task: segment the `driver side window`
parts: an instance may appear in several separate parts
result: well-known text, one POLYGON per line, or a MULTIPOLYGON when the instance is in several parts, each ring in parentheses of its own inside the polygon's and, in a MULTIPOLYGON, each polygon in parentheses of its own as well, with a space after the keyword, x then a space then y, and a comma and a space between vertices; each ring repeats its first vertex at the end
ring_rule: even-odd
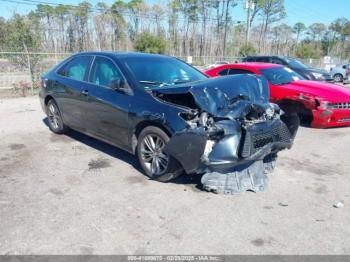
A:
POLYGON ((276 64, 284 65, 285 63, 284 64, 282 60, 278 58, 272 57, 271 59, 271 63, 276 64))
POLYGON ((231 68, 228 74, 230 75, 245 74, 254 74, 254 73, 248 70, 242 69, 231 68))
POLYGON ((91 71, 90 76, 90 82, 94 84, 107 87, 111 87, 112 82, 115 80, 121 79, 122 77, 119 71, 114 63, 110 59, 102 57, 97 56, 94 61, 91 71))

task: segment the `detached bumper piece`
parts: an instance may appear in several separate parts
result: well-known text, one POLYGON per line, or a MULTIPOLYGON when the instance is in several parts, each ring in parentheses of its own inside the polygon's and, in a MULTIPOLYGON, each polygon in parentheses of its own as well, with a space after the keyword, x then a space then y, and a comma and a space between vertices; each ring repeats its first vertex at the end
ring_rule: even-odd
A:
POLYGON ((278 121, 270 123, 272 125, 254 125, 247 128, 244 135, 240 156, 244 159, 249 159, 252 161, 245 164, 234 167, 232 171, 231 170, 208 172, 202 176, 201 181, 204 190, 220 194, 238 194, 247 191, 259 192, 267 190, 268 184, 268 174, 273 172, 276 162, 277 156, 277 152, 286 148, 291 148, 299 123, 299 118, 291 116, 284 124, 278 121))
POLYGON ((212 192, 220 194, 238 194, 242 192, 249 191, 258 192, 266 190, 268 185, 268 178, 267 173, 269 173, 269 166, 261 160, 254 162, 250 165, 244 169, 226 173, 222 173, 218 172, 207 173, 201 178, 201 182, 203 185, 203 189, 212 192))

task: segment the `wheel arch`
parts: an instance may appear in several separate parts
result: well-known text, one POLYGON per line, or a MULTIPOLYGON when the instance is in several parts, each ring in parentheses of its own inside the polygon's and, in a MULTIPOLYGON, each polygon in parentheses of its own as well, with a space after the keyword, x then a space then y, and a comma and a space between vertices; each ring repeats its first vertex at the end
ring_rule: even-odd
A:
POLYGON ((47 107, 48 103, 50 100, 54 100, 56 102, 54 98, 52 98, 54 97, 50 95, 46 95, 45 99, 44 97, 45 112, 47 115, 47 107))
POLYGON ((290 99, 283 99, 275 102, 280 106, 280 108, 288 113, 290 112, 292 113, 299 112, 301 108, 306 108, 306 107, 301 101, 290 99))
POLYGON ((346 77, 340 72, 338 72, 334 74, 333 77, 333 78, 337 76, 337 75, 341 76, 341 79, 344 79, 346 77))
POLYGON ((143 129, 147 127, 152 126, 156 127, 162 130, 163 131, 170 137, 172 136, 172 133, 170 129, 163 124, 155 121, 149 120, 145 120, 140 122, 134 127, 132 134, 131 143, 132 149, 132 153, 134 153, 135 155, 137 144, 138 138, 143 129))
POLYGON ((54 100, 54 101, 56 100, 52 97, 54 96, 48 95, 47 95, 44 100, 45 106, 47 105, 50 100, 54 100))
POLYGON ((298 114, 299 118, 305 120, 302 122, 306 122, 308 124, 312 123, 313 117, 312 109, 303 103, 303 101, 290 99, 284 99, 276 102, 280 107, 286 114, 298 114))

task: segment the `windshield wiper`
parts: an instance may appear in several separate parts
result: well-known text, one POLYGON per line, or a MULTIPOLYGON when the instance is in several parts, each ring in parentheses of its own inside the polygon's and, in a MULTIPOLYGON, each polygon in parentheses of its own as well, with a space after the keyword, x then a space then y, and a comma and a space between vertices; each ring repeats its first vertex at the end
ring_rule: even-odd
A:
POLYGON ((138 82, 141 84, 147 84, 151 85, 164 86, 168 86, 169 84, 164 82, 156 81, 154 81, 142 80, 138 82))

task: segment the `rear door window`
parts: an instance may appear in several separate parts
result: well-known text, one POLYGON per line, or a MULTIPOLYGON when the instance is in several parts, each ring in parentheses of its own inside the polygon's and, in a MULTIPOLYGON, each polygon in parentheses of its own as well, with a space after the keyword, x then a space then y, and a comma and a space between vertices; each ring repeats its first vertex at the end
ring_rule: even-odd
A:
POLYGON ((224 69, 220 71, 219 70, 218 75, 223 76, 224 76, 228 75, 229 69, 224 69))
POLYGON ((228 74, 230 75, 245 74, 254 74, 254 73, 248 70, 240 69, 234 69, 232 68, 230 69, 228 74))
POLYGON ((97 56, 94 61, 91 71, 90 76, 90 82, 94 84, 107 87, 111 87, 112 82, 115 80, 121 79, 122 77, 120 72, 116 66, 113 61, 108 58, 102 57, 97 56))
POLYGON ((272 57, 271 59, 271 63, 276 64, 284 65, 285 64, 282 60, 278 58, 272 57))
POLYGON ((253 57, 245 57, 247 58, 243 58, 242 61, 245 62, 255 62, 256 59, 253 57))
POLYGON ((72 79, 80 81, 84 81, 91 60, 91 56, 78 56, 69 61, 65 66, 58 71, 58 74, 72 79))
POLYGON ((270 58, 268 57, 256 57, 255 61, 257 62, 270 63, 270 58))

